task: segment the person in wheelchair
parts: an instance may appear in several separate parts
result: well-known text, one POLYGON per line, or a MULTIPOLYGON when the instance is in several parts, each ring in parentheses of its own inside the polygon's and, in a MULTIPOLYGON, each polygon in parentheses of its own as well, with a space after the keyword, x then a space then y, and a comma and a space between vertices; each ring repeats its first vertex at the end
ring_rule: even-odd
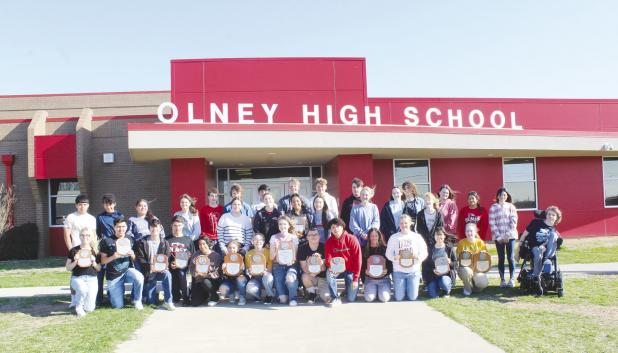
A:
POLYGON ((562 214, 559 208, 555 206, 550 206, 545 210, 544 215, 540 213, 539 218, 533 219, 528 225, 526 229, 523 233, 518 243, 519 248, 517 261, 521 256, 525 260, 531 257, 532 269, 532 277, 533 283, 537 284, 539 294, 543 294, 543 288, 542 283, 539 277, 542 271, 547 273, 551 272, 552 259, 555 257, 558 246, 558 242, 560 235, 555 226, 562 220, 562 214), (547 266, 550 269, 543 271, 547 266))

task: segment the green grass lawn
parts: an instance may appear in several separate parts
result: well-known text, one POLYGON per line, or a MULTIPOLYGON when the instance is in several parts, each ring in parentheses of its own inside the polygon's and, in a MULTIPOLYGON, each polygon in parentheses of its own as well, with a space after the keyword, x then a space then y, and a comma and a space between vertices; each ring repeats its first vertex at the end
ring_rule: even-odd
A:
POLYGON ((430 306, 466 326, 492 343, 508 352, 618 352, 618 276, 592 276, 584 278, 566 278, 565 283, 565 296, 559 299, 554 293, 538 298, 531 296, 520 296, 518 289, 497 289, 498 280, 494 279, 485 291, 467 298, 461 297, 461 287, 455 290, 452 297, 426 301, 430 306))
POLYGON ((0 299, 0 352, 112 352, 117 344, 128 339, 135 330, 140 327, 145 319, 153 312, 152 308, 146 307, 142 312, 129 307, 119 310, 114 310, 110 308, 99 308, 81 319, 68 311, 68 297, 38 297, 36 298, 8 299, 0 299))
POLYGON ((65 269, 64 266, 66 259, 62 257, 52 257, 39 260, 4 261, 0 262, 0 288, 28 287, 43 286, 68 286, 70 278, 70 272, 65 269))

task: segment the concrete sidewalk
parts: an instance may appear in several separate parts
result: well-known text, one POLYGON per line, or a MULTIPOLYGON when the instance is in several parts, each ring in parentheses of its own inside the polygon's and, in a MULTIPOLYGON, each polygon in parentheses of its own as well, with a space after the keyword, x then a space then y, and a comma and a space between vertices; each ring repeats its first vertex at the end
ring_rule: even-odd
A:
POLYGON ((302 353, 347 352, 402 352, 503 352, 499 349, 465 327, 455 322, 421 302, 406 302, 370 303, 359 302, 350 304, 344 303, 333 309, 320 305, 300 304, 297 308, 280 305, 266 306, 260 303, 239 307, 235 305, 221 304, 216 307, 178 308, 173 312, 158 310, 135 333, 135 337, 117 346, 117 352, 169 352, 173 351, 196 352, 223 351, 227 353, 236 352, 302 353), (162 331, 168 339, 162 339, 162 331))

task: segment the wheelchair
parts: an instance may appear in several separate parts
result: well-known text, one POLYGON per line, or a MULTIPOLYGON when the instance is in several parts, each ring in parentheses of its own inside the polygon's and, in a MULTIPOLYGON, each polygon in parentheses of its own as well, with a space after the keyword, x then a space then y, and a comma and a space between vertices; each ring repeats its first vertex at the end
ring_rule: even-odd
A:
MULTIPOLYGON (((557 254, 550 258, 544 260, 542 265, 543 269, 537 279, 534 275, 534 265, 531 250, 526 239, 520 248, 520 257, 523 261, 522 262, 517 280, 520 284, 520 289, 522 293, 528 295, 533 294, 539 296, 551 292, 555 292, 561 298, 564 294, 564 288, 563 275, 559 267, 557 254)), ((563 238, 557 238, 557 250, 559 250, 563 241, 563 238)))

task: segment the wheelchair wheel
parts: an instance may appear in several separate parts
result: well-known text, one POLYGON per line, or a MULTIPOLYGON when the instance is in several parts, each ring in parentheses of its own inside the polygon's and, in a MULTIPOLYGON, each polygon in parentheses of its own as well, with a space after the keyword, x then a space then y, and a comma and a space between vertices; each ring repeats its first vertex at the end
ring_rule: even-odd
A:
POLYGON ((563 273, 559 272, 556 275, 556 288, 558 296, 559 297, 563 297, 564 295, 564 290, 562 274, 563 273))

